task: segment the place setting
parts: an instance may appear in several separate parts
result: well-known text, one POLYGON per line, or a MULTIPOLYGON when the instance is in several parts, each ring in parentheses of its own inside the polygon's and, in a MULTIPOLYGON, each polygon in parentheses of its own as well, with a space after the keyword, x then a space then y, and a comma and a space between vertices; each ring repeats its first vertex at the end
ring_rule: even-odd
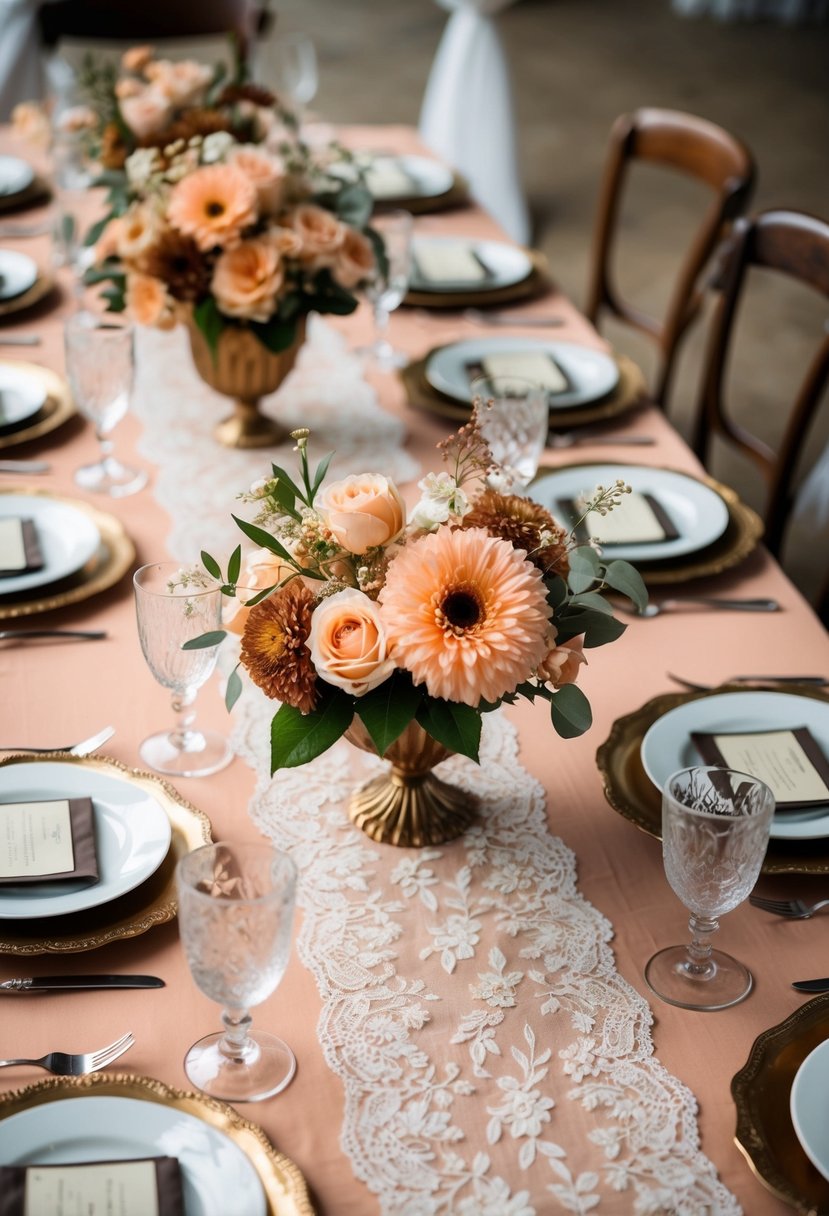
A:
POLYGON ((425 156, 359 152, 355 153, 355 164, 361 171, 363 183, 371 194, 376 211, 388 207, 401 207, 413 214, 423 214, 465 205, 469 202, 468 187, 463 177, 439 161, 425 156))
POLYGON ((404 302, 406 306, 433 309, 457 309, 469 306, 483 308, 531 298, 549 289, 550 281, 546 260, 539 252, 497 240, 421 234, 414 235, 412 250, 412 273, 404 302))
POLYGON ((0 364, 0 450, 39 438, 57 429, 75 414, 75 405, 67 381, 55 372, 37 364, 20 361, 2 360, 0 364))
POLYGON ((54 287, 54 276, 49 272, 44 271, 32 257, 15 250, 0 248, 0 318, 4 318, 24 311, 44 299, 54 287))
POLYGON ((22 210, 47 201, 50 196, 49 187, 43 178, 36 174, 32 166, 25 160, 16 155, 0 155, 0 213, 22 210))

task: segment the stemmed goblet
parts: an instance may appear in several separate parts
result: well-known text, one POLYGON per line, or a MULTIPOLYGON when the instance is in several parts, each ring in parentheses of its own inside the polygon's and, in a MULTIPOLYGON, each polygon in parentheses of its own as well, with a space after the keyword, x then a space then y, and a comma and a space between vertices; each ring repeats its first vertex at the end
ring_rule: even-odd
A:
POLYGON ((101 452, 101 461, 79 468, 74 475, 76 483, 85 489, 118 497, 133 494, 146 484, 147 472, 123 465, 113 455, 113 442, 107 437, 126 414, 133 385, 134 365, 134 331, 130 324, 122 320, 105 320, 82 310, 67 320, 64 329, 66 369, 74 400, 82 415, 93 424, 101 452))
POLYGON ((187 1052, 184 1063, 187 1078, 206 1094, 231 1102, 258 1101, 272 1096, 286 1087, 297 1069, 294 1054, 282 1040, 261 1030, 251 1031, 250 1009, 262 1003, 279 985, 288 964, 295 901, 296 869, 291 859, 265 843, 218 843, 200 848, 182 857, 177 866, 180 936, 194 982, 207 997, 223 1006, 223 1030, 200 1039, 187 1052))
POLYGON ((412 242, 413 218, 407 211, 394 210, 372 218, 371 225, 382 241, 383 249, 378 252, 375 271, 365 288, 366 295, 372 306, 376 337, 370 346, 359 348, 358 353, 368 356, 381 371, 390 371, 407 365, 408 357, 402 352, 395 350, 386 336, 390 313, 400 305, 407 292, 412 266, 412 242))
POLYGON ((172 707, 180 719, 174 728, 154 734, 143 741, 139 750, 142 760, 156 771, 177 776, 204 776, 217 772, 229 763, 233 754, 226 739, 217 732, 197 730, 194 726, 195 714, 191 708, 197 692, 213 672, 217 661, 218 645, 184 650, 184 643, 221 628, 222 594, 218 585, 203 575, 184 574, 175 562, 149 564, 137 570, 133 577, 139 637, 144 657, 155 679, 173 692, 172 707))
POLYGON ((316 94, 318 87, 318 66, 314 43, 307 34, 296 32, 278 35, 274 40, 271 50, 271 70, 277 94, 287 98, 296 112, 297 120, 301 128, 307 107, 316 94))
POLYGON ((487 479, 492 488, 504 493, 520 493, 535 476, 541 455, 545 447, 549 421, 548 395, 545 389, 533 381, 515 375, 478 376, 471 383, 472 398, 477 407, 477 416, 481 432, 498 467, 487 479))
POLYGON ((775 802, 771 789, 754 777, 724 768, 703 766, 684 769, 667 778, 662 795, 662 830, 664 866, 670 885, 691 913, 689 924, 693 940, 686 946, 669 947, 656 953, 646 965, 645 978, 651 989, 666 1002, 686 1008, 711 1011, 725 1008, 744 999, 753 987, 753 976, 741 962, 711 946, 711 936, 718 928, 718 917, 736 908, 746 898, 757 880, 766 851, 775 802))

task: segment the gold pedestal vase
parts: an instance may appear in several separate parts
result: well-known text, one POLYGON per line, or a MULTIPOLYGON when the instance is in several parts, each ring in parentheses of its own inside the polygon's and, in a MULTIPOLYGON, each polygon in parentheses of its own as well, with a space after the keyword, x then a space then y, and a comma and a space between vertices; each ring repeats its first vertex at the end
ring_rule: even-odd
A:
MULTIPOLYGON (((476 797, 436 777, 432 771, 433 767, 453 754, 429 735, 413 720, 383 755, 392 765, 390 771, 370 781, 352 794, 348 806, 350 820, 375 841, 402 847, 418 847, 438 845, 462 835, 477 818, 480 803, 476 797)), ((376 753, 376 748, 362 723, 356 717, 344 736, 361 750, 376 753)))
POLYGON ((234 412, 217 425, 213 434, 223 445, 236 448, 256 448, 280 444, 287 436, 288 431, 275 420, 259 412, 260 398, 276 391, 293 368, 298 352, 305 339, 306 318, 302 317, 297 324, 296 336, 291 346, 278 353, 273 353, 245 326, 227 326, 221 331, 215 352, 211 350, 204 335, 191 316, 186 321, 194 363, 199 375, 211 388, 233 399, 234 412))

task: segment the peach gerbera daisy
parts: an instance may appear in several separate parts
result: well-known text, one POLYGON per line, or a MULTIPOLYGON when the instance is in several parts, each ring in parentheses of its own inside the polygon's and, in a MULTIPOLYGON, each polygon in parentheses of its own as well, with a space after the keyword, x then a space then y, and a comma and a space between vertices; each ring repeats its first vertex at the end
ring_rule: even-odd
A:
POLYGON ((549 607, 540 571, 507 541, 489 536, 484 529, 459 530, 444 528, 408 544, 391 563, 380 599, 387 638, 398 665, 410 671, 416 684, 423 683, 431 696, 477 706, 482 700, 493 701, 512 691, 533 672, 549 650, 549 607))
POLYGON ((200 168, 177 183, 171 194, 168 209, 168 221, 179 231, 192 236, 201 250, 209 250, 216 246, 232 247, 239 243, 243 229, 256 221, 257 190, 246 174, 230 165, 214 165, 200 168))

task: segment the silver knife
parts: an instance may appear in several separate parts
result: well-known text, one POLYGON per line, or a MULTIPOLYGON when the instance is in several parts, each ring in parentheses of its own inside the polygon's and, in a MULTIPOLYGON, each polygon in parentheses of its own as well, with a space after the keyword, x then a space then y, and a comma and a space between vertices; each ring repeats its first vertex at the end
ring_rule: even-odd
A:
POLYGON ((165 986, 165 982, 157 977, 145 975, 111 974, 99 975, 74 975, 15 978, 0 982, 0 993, 36 993, 50 991, 69 991, 76 990, 158 988, 165 986))
POLYGON ((791 986, 800 991, 813 993, 829 991, 829 978, 799 981, 794 981, 791 986))

